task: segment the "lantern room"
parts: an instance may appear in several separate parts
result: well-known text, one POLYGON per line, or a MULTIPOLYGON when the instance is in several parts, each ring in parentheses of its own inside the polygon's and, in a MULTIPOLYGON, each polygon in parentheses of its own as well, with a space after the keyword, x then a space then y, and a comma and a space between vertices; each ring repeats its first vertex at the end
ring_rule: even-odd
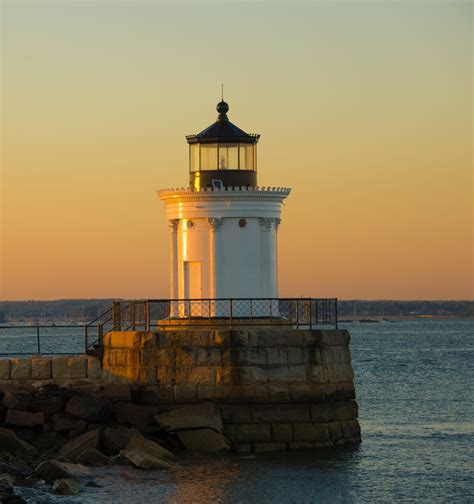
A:
POLYGON ((219 187, 255 187, 257 183, 257 145, 260 135, 256 134, 248 134, 229 121, 227 114, 229 107, 223 99, 216 107, 219 114, 216 122, 196 135, 190 135, 186 137, 189 147, 189 157, 190 187, 196 190, 219 187))

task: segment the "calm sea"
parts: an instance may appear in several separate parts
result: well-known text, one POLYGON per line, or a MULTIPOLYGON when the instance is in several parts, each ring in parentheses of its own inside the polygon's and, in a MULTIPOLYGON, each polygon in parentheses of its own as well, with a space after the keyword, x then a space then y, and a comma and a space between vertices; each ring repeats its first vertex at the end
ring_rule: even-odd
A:
POLYGON ((170 472, 145 472, 123 468, 101 470, 96 479, 101 488, 87 489, 75 498, 54 498, 28 493, 31 502, 132 503, 163 502, 182 503, 341 503, 394 502, 463 503, 474 502, 473 458, 474 411, 473 390, 474 346, 474 320, 421 320, 419 321, 366 324, 346 324, 352 335, 351 345, 363 440, 360 448, 316 453, 296 453, 261 456, 256 458, 187 456, 178 460, 178 468, 170 472))

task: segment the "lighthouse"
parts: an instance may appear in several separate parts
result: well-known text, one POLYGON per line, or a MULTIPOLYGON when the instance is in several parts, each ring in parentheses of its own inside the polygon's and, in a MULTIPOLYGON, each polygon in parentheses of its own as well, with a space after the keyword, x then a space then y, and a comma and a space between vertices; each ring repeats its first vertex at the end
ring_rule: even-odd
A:
POLYGON ((210 300, 228 298, 278 298, 278 251, 277 240, 283 202, 290 193, 290 188, 258 186, 257 147, 260 135, 247 133, 231 122, 228 117, 229 105, 223 100, 217 104, 218 119, 199 133, 185 137, 189 146, 189 186, 185 188, 158 190, 158 196, 165 203, 170 232, 170 299, 210 300))

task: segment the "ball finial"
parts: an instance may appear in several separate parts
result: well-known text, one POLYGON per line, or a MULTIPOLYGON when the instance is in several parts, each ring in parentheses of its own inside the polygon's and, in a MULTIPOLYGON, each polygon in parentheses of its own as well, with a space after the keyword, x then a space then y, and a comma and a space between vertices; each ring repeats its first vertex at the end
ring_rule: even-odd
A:
POLYGON ((227 113, 229 109, 229 105, 224 101, 223 100, 218 103, 216 108, 220 115, 221 114, 225 114, 227 113))

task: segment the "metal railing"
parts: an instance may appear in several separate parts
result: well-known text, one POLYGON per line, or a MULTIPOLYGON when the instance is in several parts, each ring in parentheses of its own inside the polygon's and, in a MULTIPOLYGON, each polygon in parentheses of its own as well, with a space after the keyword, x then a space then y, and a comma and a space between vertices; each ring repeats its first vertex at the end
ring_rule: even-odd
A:
POLYGON ((49 355, 99 353, 103 347, 103 335, 110 331, 156 330, 164 328, 214 327, 233 328, 248 326, 289 326, 298 329, 312 329, 320 326, 331 325, 337 328, 338 319, 337 310, 337 298, 269 298, 263 299, 248 298, 244 299, 171 299, 114 301, 111 307, 91 322, 81 325, 32 325, 0 326, 0 355, 27 355, 38 354, 49 355))
POLYGON ((84 338, 84 325, 36 325, 26 325, 0 326, 0 354, 5 356, 40 355, 70 355, 83 354, 85 351, 84 338))
POLYGON ((311 329, 321 325, 334 325, 337 329, 337 298, 268 298, 264 299, 254 298, 230 299, 175 299, 114 301, 112 308, 112 322, 113 330, 119 331, 136 330, 149 330, 162 327, 217 326, 223 326, 231 328, 242 326, 291 326, 297 328, 311 329))

